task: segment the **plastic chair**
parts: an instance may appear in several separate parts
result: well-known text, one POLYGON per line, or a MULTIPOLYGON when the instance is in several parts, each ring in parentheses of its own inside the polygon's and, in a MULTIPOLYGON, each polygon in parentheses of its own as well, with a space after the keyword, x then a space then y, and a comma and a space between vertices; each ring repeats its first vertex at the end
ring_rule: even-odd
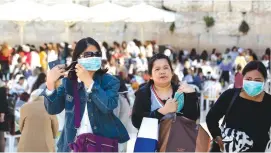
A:
POLYGON ((205 107, 207 112, 209 111, 210 107, 210 102, 212 101, 216 101, 218 97, 218 95, 217 90, 215 86, 213 86, 209 88, 201 93, 201 107, 203 111, 204 99, 206 102, 206 107, 205 107))
POLYGON ((16 138, 20 138, 21 137, 21 133, 20 135, 11 135, 7 133, 5 133, 5 138, 7 139, 8 143, 8 152, 15 152, 14 147, 15 149, 15 142, 16 138))
POLYGON ((198 93, 200 93, 200 91, 199 87, 193 84, 189 84, 189 86, 193 87, 196 91, 198 93))
POLYGON ((270 94, 271 94, 271 79, 268 79, 265 84, 265 91, 270 94))

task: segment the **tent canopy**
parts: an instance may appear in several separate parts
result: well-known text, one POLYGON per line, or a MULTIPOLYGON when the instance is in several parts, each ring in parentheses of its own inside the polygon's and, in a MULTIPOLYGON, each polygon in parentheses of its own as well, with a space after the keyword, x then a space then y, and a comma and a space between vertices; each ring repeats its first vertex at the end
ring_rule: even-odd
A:
POLYGON ((31 21, 36 19, 40 17, 41 13, 45 11, 47 7, 46 5, 39 4, 32 1, 26 0, 16 0, 16 1, 3 4, 4 5, 0 5, 0 20, 15 21, 20 22, 31 21))
POLYGON ((146 3, 141 3, 141 4, 133 6, 129 8, 127 13, 128 17, 129 18, 125 21, 128 22, 149 22, 153 21, 164 22, 174 22, 175 20, 175 13, 171 13, 171 12, 156 8, 150 5, 144 4, 146 3))
POLYGON ((98 4, 92 7, 90 7, 90 21, 95 22, 109 22, 124 21, 127 17, 127 8, 119 5, 107 2, 103 2, 105 3, 98 4))
POLYGON ((52 6, 49 7, 47 11, 45 11, 41 18, 44 21, 57 21, 74 22, 84 21, 87 20, 89 17, 89 8, 85 6, 77 4, 71 3, 64 3, 62 4, 56 4, 52 6))

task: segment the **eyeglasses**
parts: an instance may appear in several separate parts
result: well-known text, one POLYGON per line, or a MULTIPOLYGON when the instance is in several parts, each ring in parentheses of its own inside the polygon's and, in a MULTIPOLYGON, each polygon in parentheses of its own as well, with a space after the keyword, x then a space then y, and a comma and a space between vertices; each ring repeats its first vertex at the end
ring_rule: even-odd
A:
POLYGON ((87 51, 85 52, 79 56, 79 58, 83 58, 94 57, 101 57, 102 55, 103 54, 99 51, 87 51))

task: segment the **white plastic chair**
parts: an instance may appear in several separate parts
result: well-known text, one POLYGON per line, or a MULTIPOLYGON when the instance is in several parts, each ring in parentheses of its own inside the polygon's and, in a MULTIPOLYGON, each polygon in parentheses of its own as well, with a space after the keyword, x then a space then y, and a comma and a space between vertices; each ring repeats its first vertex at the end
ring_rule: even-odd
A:
POLYGON ((5 133, 5 138, 7 139, 8 143, 8 152, 15 152, 14 147, 15 149, 15 142, 16 138, 20 138, 21 136, 21 134, 17 135, 11 135, 7 133, 5 133))
POLYGON ((270 94, 271 94, 271 79, 268 79, 265 84, 265 91, 270 94))
POLYGON ((216 101, 218 96, 217 90, 215 86, 211 86, 207 89, 206 89, 202 92, 201 93, 201 107, 203 111, 204 101, 205 99, 206 103, 205 102, 206 107, 205 107, 207 112, 209 111, 210 107, 210 102, 212 101, 216 101))
POLYGON ((198 88, 199 87, 193 84, 189 84, 189 86, 193 87, 196 91, 198 93, 200 93, 200 89, 198 88))
POLYGON ((230 84, 228 87, 228 89, 230 89, 234 88, 234 84, 230 84))

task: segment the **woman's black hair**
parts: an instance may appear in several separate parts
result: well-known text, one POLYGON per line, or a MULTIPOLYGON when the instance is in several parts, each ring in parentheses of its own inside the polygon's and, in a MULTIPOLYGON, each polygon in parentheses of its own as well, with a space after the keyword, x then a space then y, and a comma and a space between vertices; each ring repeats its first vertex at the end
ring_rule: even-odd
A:
POLYGON ((216 48, 213 48, 212 53, 212 54, 216 54, 216 48))
POLYGON ((178 59, 179 63, 183 63, 183 59, 184 51, 182 50, 180 50, 178 55, 178 59))
POLYGON ((41 46, 39 47, 40 51, 45 51, 45 48, 41 46))
POLYGON ((269 55, 270 57, 270 52, 271 52, 270 48, 267 48, 265 52, 265 55, 269 55))
POLYGON ((197 55, 197 52, 195 48, 192 48, 192 49, 189 56, 191 60, 195 60, 197 55))
MULTIPOLYGON (((65 69, 67 70, 71 70, 75 69, 75 65, 78 63, 73 61, 77 61, 78 57, 86 50, 89 45, 92 45, 96 47, 98 52, 101 52, 101 50, 100 46, 97 41, 96 41, 92 38, 90 37, 86 37, 88 38, 84 38, 78 41, 75 47, 72 57, 72 63, 65 69)), ((73 80, 76 79, 77 79, 76 72, 74 71, 70 71, 68 75, 68 78, 73 80)), ((95 72, 97 73, 104 74, 109 70, 107 69, 100 69, 95 72)))
POLYGON ((230 52, 230 48, 226 48, 225 53, 228 54, 230 52))
POLYGON ((17 49, 17 52, 19 52, 23 50, 21 45, 19 45, 17 49))
POLYGON ((208 59, 208 52, 205 50, 204 49, 200 56, 200 59, 207 61, 208 59))
POLYGON ((104 41, 102 44, 102 45, 107 51, 109 48, 109 47, 108 43, 104 41))
POLYGON ((232 48, 232 52, 233 51, 238 48, 235 46, 233 46, 232 48))
POLYGON ((173 70, 172 65, 168 56, 167 56, 163 54, 160 53, 153 55, 148 64, 148 71, 149 75, 152 75, 152 69, 155 61, 161 59, 166 59, 169 65, 172 72, 173 74, 173 70))
POLYGON ((260 72, 266 81, 267 77, 267 72, 266 68, 262 62, 260 61, 252 61, 248 63, 244 68, 242 72, 242 74, 244 77, 246 73, 251 71, 256 70, 260 72))
POLYGON ((31 93, 35 90, 39 88, 40 86, 41 85, 46 82, 46 74, 44 73, 40 73, 37 78, 37 79, 33 85, 32 90, 31 88, 31 93))

